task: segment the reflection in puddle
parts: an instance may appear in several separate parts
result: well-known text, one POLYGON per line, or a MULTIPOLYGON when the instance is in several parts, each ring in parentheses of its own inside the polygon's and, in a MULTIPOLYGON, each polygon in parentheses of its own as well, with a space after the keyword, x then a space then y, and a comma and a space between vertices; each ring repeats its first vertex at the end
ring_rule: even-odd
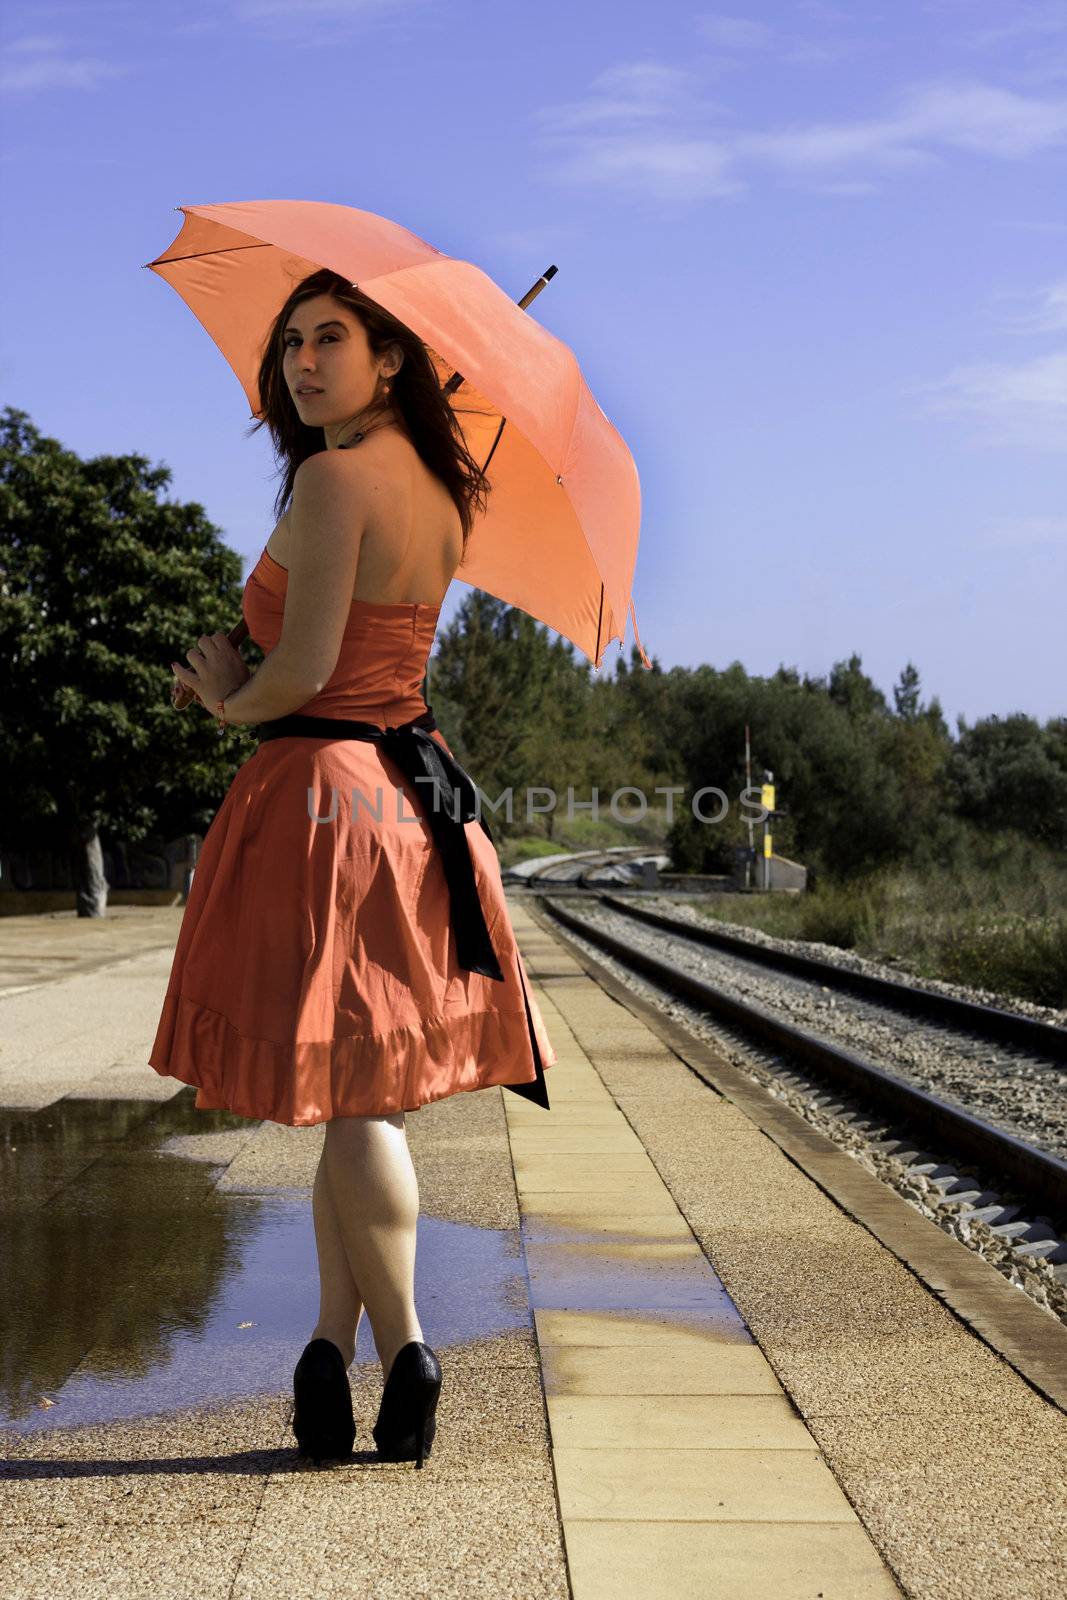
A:
MULTIPOLYGON (((20 1432, 129 1417, 232 1398, 290 1391, 293 1366, 318 1317, 318 1282, 310 1191, 303 1189, 252 1195, 214 1190, 239 1134, 253 1137, 257 1124, 224 1111, 197 1111, 191 1088, 164 1102, 65 1099, 35 1113, 0 1111, 0 1282, 0 1422, 20 1432)), ((437 1348, 530 1325, 522 1254, 517 1232, 482 1228, 419 1216, 415 1294, 426 1338, 437 1348)), ((367 1314, 363 1314, 355 1360, 377 1362, 367 1314)))

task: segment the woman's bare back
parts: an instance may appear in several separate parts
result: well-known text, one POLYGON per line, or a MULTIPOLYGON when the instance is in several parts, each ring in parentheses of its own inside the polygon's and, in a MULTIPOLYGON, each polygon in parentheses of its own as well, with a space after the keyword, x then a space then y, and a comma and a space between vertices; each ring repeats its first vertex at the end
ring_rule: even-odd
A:
MULTIPOLYGON (((441 480, 425 465, 410 439, 393 426, 374 431, 344 452, 372 454, 374 464, 381 472, 377 509, 363 534, 352 598, 377 603, 420 603, 434 605, 441 604, 462 557, 462 524, 458 508, 441 480)), ((288 568, 291 536, 288 510, 277 523, 267 542, 268 554, 280 565, 288 568)))

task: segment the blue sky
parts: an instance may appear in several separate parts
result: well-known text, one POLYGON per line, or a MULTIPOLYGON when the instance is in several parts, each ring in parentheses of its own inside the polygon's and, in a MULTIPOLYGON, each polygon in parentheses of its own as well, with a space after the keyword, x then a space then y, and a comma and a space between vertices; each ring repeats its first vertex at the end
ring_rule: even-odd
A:
MULTIPOLYGON (((177 294, 141 265, 161 253, 178 229, 177 205, 268 198, 325 199, 388 215, 448 253, 475 261, 517 299, 551 262, 560 270, 531 309, 576 352, 594 395, 631 447, 642 482, 642 529, 634 592, 642 643, 667 666, 705 662, 768 675, 781 663, 820 675, 855 652, 886 695, 910 658, 950 719, 1024 710, 1042 719, 1067 712, 1063 615, 1067 573, 1067 9, 1060 0, 901 0, 885 5, 786 0, 722 10, 690 4, 547 0, 534 7, 465 0, 190 0, 179 9, 118 0, 9 1, 0 42, 3 113, 0 401, 26 409, 37 426, 81 454, 138 451, 173 468, 172 495, 201 502, 249 567, 270 533, 276 478, 266 431, 247 441, 248 411, 235 377, 177 294)), ((454 583, 443 619, 467 590, 454 583)))

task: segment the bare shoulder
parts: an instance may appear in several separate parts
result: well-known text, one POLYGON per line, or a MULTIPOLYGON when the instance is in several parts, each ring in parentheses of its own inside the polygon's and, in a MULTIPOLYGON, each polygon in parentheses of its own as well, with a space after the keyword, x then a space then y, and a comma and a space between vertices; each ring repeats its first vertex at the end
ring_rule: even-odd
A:
POLYGON ((294 476, 290 506, 286 515, 285 541, 287 561, 291 570, 303 568, 309 559, 318 564, 324 560, 331 564, 336 560, 339 548, 346 545, 357 551, 367 520, 369 495, 364 479, 353 475, 344 460, 331 460, 341 452, 324 451, 302 461, 294 476))
POLYGON ((371 432, 354 447, 322 450, 302 463, 295 474, 290 510, 276 528, 269 554, 296 574, 296 586, 310 566, 318 567, 323 582, 336 585, 353 599, 379 600, 386 603, 420 600, 428 603, 444 593, 463 556, 463 530, 460 512, 446 484, 423 462, 412 440, 394 429, 371 432), (350 582, 348 568, 355 550, 359 565, 350 582))
POLYGON ((307 539, 310 529, 322 529, 342 523, 354 529, 364 529, 375 522, 392 498, 395 475, 380 458, 380 452, 369 452, 363 457, 359 452, 327 448, 304 460, 294 476, 288 528, 307 539))
POLYGON ((348 487, 357 492, 368 477, 368 458, 362 460, 351 451, 336 449, 324 449, 304 459, 297 468, 293 481, 293 497, 343 494, 348 487))
POLYGON ((316 487, 327 493, 348 493, 365 502, 380 501, 409 480, 413 464, 419 459, 413 444, 390 431, 369 435, 355 447, 324 449, 301 464, 296 476, 311 469, 308 475, 316 487))

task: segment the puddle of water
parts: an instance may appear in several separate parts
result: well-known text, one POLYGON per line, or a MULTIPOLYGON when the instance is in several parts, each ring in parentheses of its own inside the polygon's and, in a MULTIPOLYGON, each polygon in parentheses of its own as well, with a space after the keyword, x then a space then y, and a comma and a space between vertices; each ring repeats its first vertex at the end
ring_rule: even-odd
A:
POLYGON ((750 1338, 734 1303, 706 1259, 699 1256, 679 1257, 643 1238, 617 1244, 610 1241, 582 1242, 581 1236, 558 1243, 530 1242, 526 1246, 531 1305, 538 1309, 598 1311, 657 1308, 687 1310, 701 1319, 711 1336, 732 1330, 740 1337, 750 1338))
MULTIPOLYGON (((709 1337, 752 1343, 752 1336, 728 1292, 694 1238, 680 1238, 672 1231, 659 1235, 627 1230, 605 1217, 582 1227, 571 1226, 552 1214, 531 1212, 522 1216, 521 1229, 529 1281, 530 1304, 544 1310, 624 1311, 633 1308, 687 1311, 697 1317, 709 1337)), ((576 1195, 575 1208, 580 1210, 581 1196, 576 1195)))
MULTIPOLYGON (((0 1112, 0 1281, 0 1423, 18 1432, 125 1418, 242 1397, 291 1391, 292 1368, 318 1317, 318 1281, 310 1191, 302 1189, 252 1195, 215 1190, 226 1162, 193 1157, 197 1135, 254 1134, 256 1124, 225 1111, 197 1111, 192 1088, 164 1102, 65 1099, 37 1113, 0 1112)), ((485 1229, 420 1215, 416 1263, 416 1300, 427 1339, 437 1349, 531 1324, 518 1230, 485 1229)), ((367 1314, 363 1314, 355 1360, 377 1362, 367 1314)))

